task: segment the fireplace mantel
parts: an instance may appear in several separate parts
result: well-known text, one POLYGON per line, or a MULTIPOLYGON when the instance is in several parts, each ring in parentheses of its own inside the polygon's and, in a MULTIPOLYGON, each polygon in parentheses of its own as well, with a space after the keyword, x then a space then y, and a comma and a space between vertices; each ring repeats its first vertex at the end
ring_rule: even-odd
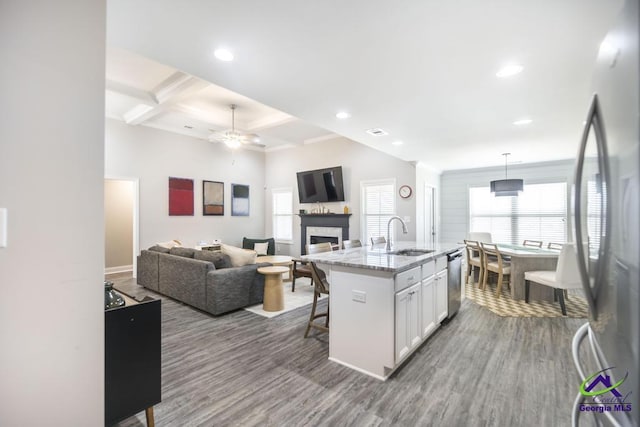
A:
POLYGON ((301 221, 301 254, 304 255, 306 254, 305 246, 307 241, 307 227, 334 227, 342 229, 342 240, 349 240, 349 218, 352 214, 299 214, 301 221))

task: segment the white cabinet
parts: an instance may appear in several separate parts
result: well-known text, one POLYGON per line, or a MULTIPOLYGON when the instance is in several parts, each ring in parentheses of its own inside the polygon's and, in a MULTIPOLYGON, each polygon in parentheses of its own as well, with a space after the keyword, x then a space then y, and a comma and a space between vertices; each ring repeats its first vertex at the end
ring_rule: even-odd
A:
POLYGON ((421 335, 420 311, 421 303, 421 283, 419 282, 395 294, 395 357, 396 363, 410 353, 412 349, 420 344, 422 340, 421 335))
POLYGON ((432 274, 423 280, 421 284, 422 313, 421 328, 422 338, 425 339, 437 328, 435 305, 435 275, 432 274))
POLYGON ((435 279, 435 309, 436 321, 438 324, 448 317, 448 303, 447 296, 448 288, 447 269, 445 268, 437 273, 435 279))

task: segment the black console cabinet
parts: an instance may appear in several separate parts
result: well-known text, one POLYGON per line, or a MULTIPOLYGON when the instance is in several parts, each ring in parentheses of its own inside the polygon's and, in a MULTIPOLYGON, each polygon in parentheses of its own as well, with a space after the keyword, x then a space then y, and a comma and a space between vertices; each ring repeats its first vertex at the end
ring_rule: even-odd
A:
POLYGON ((127 305, 105 311, 105 425, 110 426, 141 411, 146 411, 148 425, 153 425, 153 406, 161 401, 161 300, 138 302, 126 298, 127 305))

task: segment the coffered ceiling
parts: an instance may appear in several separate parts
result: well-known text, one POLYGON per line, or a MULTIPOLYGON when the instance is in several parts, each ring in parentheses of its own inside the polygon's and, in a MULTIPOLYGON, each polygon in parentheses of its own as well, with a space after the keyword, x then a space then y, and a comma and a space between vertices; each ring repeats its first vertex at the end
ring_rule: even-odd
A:
MULTIPOLYGON (((131 125, 143 125, 208 140, 214 132, 229 130, 232 126, 230 105, 236 105, 235 128, 244 132, 254 133, 260 136, 259 144, 268 150, 288 147, 336 135, 326 130, 304 122, 292 116, 233 92, 134 53, 115 48, 108 48, 106 74, 106 113, 108 117, 121 120, 131 125)), ((257 148, 255 145, 242 148, 257 148)))
POLYGON ((590 94, 591 70, 602 41, 623 1, 586 0, 540 1, 510 0, 437 2, 428 0, 391 1, 387 0, 234 1, 108 0, 107 114, 134 124, 138 123, 206 138, 209 131, 230 128, 229 104, 238 104, 236 127, 258 134, 268 149, 323 139, 336 133, 408 161, 420 161, 439 171, 502 164, 502 152, 511 152, 513 161, 531 162, 574 158, 590 94), (522 72, 510 78, 498 78, 495 73, 508 62, 521 64, 522 72), (218 60, 212 53, 223 46, 236 56, 230 63, 218 60), (383 128, 389 135, 375 137, 365 132, 369 128, 383 128), (349 113, 351 118, 340 120, 334 115, 341 110, 349 113), (512 124, 521 119, 532 120, 523 126, 512 124))

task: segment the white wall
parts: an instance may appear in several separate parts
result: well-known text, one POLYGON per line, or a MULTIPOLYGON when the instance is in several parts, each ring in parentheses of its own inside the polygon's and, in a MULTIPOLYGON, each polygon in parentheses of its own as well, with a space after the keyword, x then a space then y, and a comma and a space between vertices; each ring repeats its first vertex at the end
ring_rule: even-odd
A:
POLYGON ((416 167, 416 180, 414 192, 416 199, 416 240, 420 243, 424 243, 425 229, 424 189, 427 185, 434 188, 435 192, 435 216, 434 220, 436 232, 436 241, 443 241, 440 237, 440 172, 434 170, 422 164, 418 163, 416 167))
POLYGON ((0 249, 0 426, 98 426, 104 423, 104 314, 103 309, 104 237, 103 188, 104 166, 104 96, 106 4, 104 0, 81 1, 3 1, 0 5, 0 51, 3 55, 0 76, 0 207, 8 208, 8 247, 0 249))
MULTIPOLYGON (((448 171, 441 174, 441 237, 443 241, 461 241, 466 238, 469 226, 469 214, 468 195, 470 187, 487 186, 491 180, 504 179, 504 167, 492 167, 475 169, 448 171)), ((508 178, 519 178, 524 179, 525 185, 529 183, 554 182, 566 181, 570 189, 573 182, 574 160, 559 161, 519 165, 512 165, 508 167, 508 178)), ((571 216, 569 216, 567 225, 569 231, 571 228, 571 216)), ((567 205, 571 209, 569 199, 567 205)))
POLYGON ((222 145, 142 126, 131 126, 117 120, 106 119, 106 137, 105 167, 107 176, 123 176, 139 178, 139 198, 140 248, 144 249, 158 242, 177 239, 187 246, 192 246, 203 240, 208 242, 216 238, 233 245, 241 245, 242 236, 259 238, 264 236, 264 178, 265 174, 264 153, 241 149, 233 151, 222 145), (169 176, 194 179, 194 216, 168 216, 168 180, 169 176), (225 216, 202 216, 202 180, 223 181, 225 188, 225 216), (250 217, 231 216, 231 183, 250 185, 250 217))
POLYGON ((107 271, 117 269, 120 271, 127 271, 121 268, 132 267, 133 257, 134 197, 135 193, 133 181, 106 179, 105 182, 105 267, 107 271))
MULTIPOLYGON (((334 139, 266 153, 266 206, 265 229, 268 236, 272 235, 271 200, 271 188, 290 187, 294 194, 294 213, 298 213, 299 209, 312 209, 315 205, 307 204, 299 204, 297 189, 296 172, 342 165, 345 190, 345 202, 327 203, 323 205, 336 213, 342 213, 344 204, 348 206, 351 214, 350 221, 350 239, 360 239, 360 181, 390 178, 396 179, 396 190, 402 185, 406 184, 414 187, 416 180, 416 171, 414 165, 342 137, 334 139)), ((415 240, 416 236, 415 216, 416 212, 415 187, 413 196, 408 199, 402 199, 396 194, 396 212, 400 217, 410 216, 409 233, 405 235, 398 230, 395 235, 401 240, 415 240)), ((295 255, 300 255, 300 217, 294 214, 293 245, 279 245, 279 253, 295 255)), ((393 225, 400 230, 400 224, 393 225)))

